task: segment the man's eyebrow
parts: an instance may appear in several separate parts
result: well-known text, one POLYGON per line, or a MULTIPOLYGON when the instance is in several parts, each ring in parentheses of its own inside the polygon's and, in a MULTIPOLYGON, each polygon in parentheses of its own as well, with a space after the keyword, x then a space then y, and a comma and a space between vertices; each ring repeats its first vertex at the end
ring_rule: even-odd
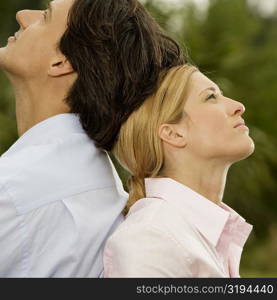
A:
POLYGON ((210 90, 214 92, 218 92, 216 91, 219 89, 220 93, 223 95, 222 89, 221 91, 219 87, 217 90, 217 88, 213 87, 209 87, 205 89, 206 90, 201 91, 199 95, 200 95, 204 92, 208 90, 210 90))
POLYGON ((49 10, 49 17, 51 18, 53 12, 53 8, 52 3, 50 0, 46 5, 46 9, 49 10))

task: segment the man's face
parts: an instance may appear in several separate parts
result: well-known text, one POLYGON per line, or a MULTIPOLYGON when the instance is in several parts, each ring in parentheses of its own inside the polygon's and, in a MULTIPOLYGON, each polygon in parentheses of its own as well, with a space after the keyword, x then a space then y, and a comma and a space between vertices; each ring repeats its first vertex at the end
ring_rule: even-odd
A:
POLYGON ((25 10, 19 11, 16 15, 16 19, 21 28, 16 32, 13 37, 10 37, 6 46, 0 49, 0 67, 9 74, 25 78, 37 77, 38 75, 47 76, 47 73, 50 66, 54 64, 59 54, 57 47, 59 41, 66 29, 67 23, 68 12, 73 3, 73 0, 55 0, 50 2, 48 10, 25 10))

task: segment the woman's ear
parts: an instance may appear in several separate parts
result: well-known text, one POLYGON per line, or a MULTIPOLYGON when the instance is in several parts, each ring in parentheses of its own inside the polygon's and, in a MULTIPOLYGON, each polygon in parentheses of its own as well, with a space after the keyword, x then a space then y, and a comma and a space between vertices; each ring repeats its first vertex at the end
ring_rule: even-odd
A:
POLYGON ((174 147, 181 148, 185 147, 187 143, 186 138, 186 131, 184 127, 180 124, 162 124, 159 129, 159 135, 162 140, 167 143, 174 147))
POLYGON ((52 62, 48 71, 48 75, 51 77, 58 77, 70 74, 75 72, 72 67, 70 61, 69 63, 68 59, 63 56, 59 57, 56 57, 52 62))

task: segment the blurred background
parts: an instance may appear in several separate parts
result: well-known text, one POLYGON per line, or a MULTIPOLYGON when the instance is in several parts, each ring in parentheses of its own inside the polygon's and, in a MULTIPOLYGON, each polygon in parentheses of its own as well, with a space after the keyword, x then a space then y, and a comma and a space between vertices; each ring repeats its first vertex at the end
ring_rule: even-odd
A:
MULTIPOLYGON (((165 30, 180 43, 192 62, 198 66, 200 70, 217 83, 226 95, 243 103, 246 107, 245 119, 250 129, 250 134, 256 143, 256 151, 251 157, 233 166, 228 175, 224 201, 236 210, 250 223, 254 225, 253 231, 245 247, 241 263, 241 277, 277 277, 277 0, 140 0, 165 30)), ((0 70, 0 155, 7 150, 17 138, 14 98, 9 82, 0 70)), ((33 9, 43 8, 43 1, 37 0, 12 0, 0 2, 0 47, 6 45, 8 37, 18 30, 18 25, 15 20, 15 13, 19 10, 26 8, 33 9)), ((121 178, 125 183, 127 174, 117 166, 121 178)))

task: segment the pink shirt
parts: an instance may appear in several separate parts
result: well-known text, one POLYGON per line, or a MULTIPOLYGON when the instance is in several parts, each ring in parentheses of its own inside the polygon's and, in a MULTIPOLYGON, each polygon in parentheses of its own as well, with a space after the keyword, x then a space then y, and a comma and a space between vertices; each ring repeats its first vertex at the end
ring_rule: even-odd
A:
POLYGON ((170 178, 145 178, 146 197, 136 202, 131 208, 125 220, 110 237, 106 244, 104 252, 104 277, 239 277, 239 265, 243 247, 252 229, 252 225, 248 224, 241 216, 225 204, 217 205, 184 185, 170 178))

